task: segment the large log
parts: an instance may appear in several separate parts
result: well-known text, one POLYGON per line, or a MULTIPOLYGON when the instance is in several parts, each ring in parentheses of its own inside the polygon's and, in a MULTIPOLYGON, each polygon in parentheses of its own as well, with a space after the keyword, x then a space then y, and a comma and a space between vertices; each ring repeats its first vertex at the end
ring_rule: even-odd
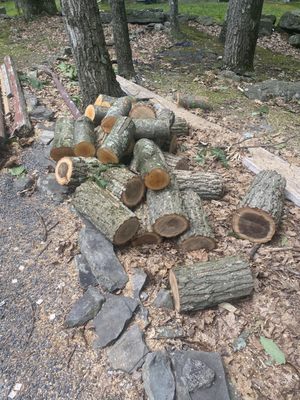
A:
POLYGON ((148 104, 144 102, 139 102, 133 105, 129 114, 129 116, 133 119, 144 119, 142 120, 149 119, 155 119, 156 117, 156 115, 153 107, 148 103, 148 104))
POLYGON ((151 140, 159 146, 163 150, 170 152, 173 152, 174 148, 174 145, 176 145, 176 136, 172 135, 170 131, 170 126, 168 120, 143 119, 134 119, 135 128, 135 140, 137 141, 144 138, 151 140))
POLYGON ((235 300, 250 295, 254 286, 250 267, 246 261, 237 257, 227 257, 220 260, 200 263, 187 266, 185 265, 179 265, 171 269, 169 275, 169 280, 174 300, 175 308, 177 312, 191 312, 212 307, 224 302, 235 300))
POLYGON ((146 203, 142 203, 135 211, 135 214, 140 222, 140 226, 137 233, 132 241, 132 245, 135 246, 147 245, 156 244, 160 243, 162 239, 157 233, 153 231, 149 218, 148 208, 146 203))
POLYGON ((174 169, 181 170, 190 170, 189 158, 180 156, 173 154, 169 154, 171 153, 164 152, 163 154, 168 168, 172 173, 174 169))
POLYGON ((107 107, 99 106, 91 104, 89 105, 88 105, 85 111, 85 116, 91 120, 95 126, 99 126, 104 117, 106 116, 108 109, 107 107))
POLYGON ((107 133, 111 132, 112 129, 119 117, 124 116, 128 116, 129 113, 131 109, 132 103, 132 102, 131 98, 127 96, 128 97, 122 97, 116 100, 114 104, 111 106, 106 115, 104 119, 102 120, 101 125, 102 129, 107 133))
POLYGON ((149 212, 149 219, 154 231, 161 236, 170 238, 178 236, 184 232, 189 228, 189 222, 186 213, 184 209, 182 197, 178 188, 174 176, 169 185, 165 189, 157 191, 149 190, 147 192, 147 204, 149 212))
POLYGON ((97 106, 100 106, 105 108, 109 108, 119 99, 117 98, 106 95, 101 94, 101 95, 98 96, 95 102, 96 107, 97 106))
POLYGON ((153 101, 152 103, 156 114, 156 118, 160 120, 168 121, 170 126, 174 123, 175 117, 174 112, 160 104, 160 103, 153 101))
POLYGON ((57 119, 55 127, 54 138, 52 142, 52 147, 50 152, 50 156, 54 161, 58 161, 63 157, 70 157, 74 156, 73 146, 74 142, 73 137, 74 125, 75 121, 73 119, 65 117, 61 117, 57 119))
POLYGON ((73 137, 74 139, 74 154, 79 157, 79 156, 86 157, 93 157, 96 152, 95 144, 96 138, 94 132, 94 126, 91 120, 84 115, 75 121, 73 137))
POLYGON ((108 191, 100 187, 94 182, 90 181, 86 181, 76 189, 73 203, 77 211, 82 214, 100 230, 106 237, 109 240, 116 245, 123 245, 133 238, 139 228, 139 221, 132 211, 131 211, 114 196, 108 191))
POLYGON ((213 232, 211 227, 207 219, 205 212, 203 208, 201 199, 198 194, 191 190, 187 190, 182 193, 184 208, 190 222, 190 226, 188 230, 182 235, 180 237, 178 241, 179 245, 185 250, 192 251, 201 249, 212 250, 215 248, 216 244, 213 232))
POLYGON ((164 188, 169 184, 170 180, 169 174, 167 168, 164 158, 163 154, 157 145, 153 142, 147 139, 141 139, 135 144, 134 151, 134 158, 133 163, 135 164, 134 168, 141 174, 144 180, 146 187, 153 190, 160 190, 164 188))
POLYGON ((175 134, 178 137, 184 136, 188 136, 189 134, 189 127, 187 122, 186 119, 180 117, 176 117, 173 123, 170 128, 171 134, 175 134))
POLYGON ((202 109, 206 111, 210 111, 212 110, 212 106, 202 98, 196 97, 192 95, 186 95, 179 93, 178 92, 175 96, 176 102, 177 105, 186 109, 193 109, 198 108, 202 109))
POLYGON ((234 213, 232 223, 233 230, 242 238, 257 243, 265 243, 271 240, 280 222, 284 203, 284 196, 286 181, 287 180, 275 171, 264 170, 257 175, 253 181, 246 195, 242 201, 238 210, 234 213))
POLYGON ((7 75, 10 82, 11 88, 13 94, 14 114, 14 118, 13 135, 20 137, 29 137, 32 133, 32 127, 27 111, 26 103, 24 95, 18 76, 13 60, 7 55, 4 59, 4 63, 7 71, 7 75))

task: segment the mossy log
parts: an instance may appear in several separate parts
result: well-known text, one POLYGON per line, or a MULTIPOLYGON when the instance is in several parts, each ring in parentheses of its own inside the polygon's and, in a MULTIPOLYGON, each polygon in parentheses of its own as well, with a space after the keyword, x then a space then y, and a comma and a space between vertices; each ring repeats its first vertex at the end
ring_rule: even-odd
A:
POLYGON ((174 121, 170 128, 170 130, 171 134, 175 135, 178 137, 184 136, 188 136, 189 134, 189 127, 187 122, 184 118, 176 116, 174 121))
POLYGON ((75 121, 74 130, 73 137, 74 135, 74 152, 75 156, 89 157, 93 157, 95 155, 96 151, 95 145, 96 139, 94 132, 94 126, 91 120, 84 115, 75 121))
POLYGON ((189 228, 189 222, 185 211, 181 194, 177 186, 175 178, 173 176, 170 184, 165 189, 157 191, 149 190, 147 192, 147 203, 149 214, 149 219, 154 231, 161 236, 169 238, 178 236, 184 232, 189 228))
POLYGON ((102 120, 101 125, 102 129, 107 133, 111 132, 112 129, 119 117, 124 116, 128 116, 131 109, 132 103, 132 102, 131 98, 127 96, 128 97, 122 97, 116 100, 116 102, 109 109, 104 119, 102 120))
POLYGON ((155 111, 156 117, 159 120, 167 121, 169 124, 170 127, 174 122, 175 118, 174 112, 160 104, 161 103, 153 102, 153 107, 155 111))
POLYGON ((153 231, 149 218, 148 208, 146 203, 142 203, 135 211, 135 213, 140 223, 140 225, 136 235, 135 236, 132 241, 132 245, 134 246, 149 245, 161 243, 162 239, 157 233, 153 231))
POLYGON ((275 171, 264 170, 257 175, 253 181, 246 195, 242 201, 239 208, 234 214, 232 224, 233 229, 241 238, 250 240, 255 243, 265 243, 271 240, 281 219, 284 202, 284 197, 286 182, 285 178, 275 171))
POLYGON ((109 241, 116 245, 123 245, 132 239, 136 233, 139 227, 139 221, 132 211, 131 211, 113 195, 107 190, 102 188, 92 181, 86 181, 76 189, 73 202, 75 209, 85 217, 99 229, 109 241))
POLYGON ((85 116, 91 120, 93 122, 94 126, 99 126, 104 117, 106 116, 108 109, 107 107, 98 106, 96 105, 95 105, 92 104, 88 105, 85 111, 85 116))
POLYGON ((154 142, 147 139, 141 139, 135 144, 134 151, 134 159, 132 163, 136 169, 142 176, 144 180, 146 187, 153 190, 160 190, 166 187, 170 183, 170 178, 164 158, 163 154, 159 148, 154 142))
POLYGON ((140 119, 134 119, 135 128, 135 140, 137 141, 143 138, 151 140, 158 146, 163 150, 170 152, 174 152, 174 145, 176 149, 176 136, 172 135, 170 131, 170 126, 167 120, 140 119))
POLYGON ((131 112, 130 110, 129 116, 133 119, 144 119, 142 120, 149 119, 155 119, 156 115, 154 109, 151 104, 143 102, 137 102, 136 104, 132 105, 131 112))
POLYGON ((74 156, 73 146, 74 144, 73 131, 74 133, 74 125, 75 121, 71 118, 61 117, 57 119, 55 127, 54 138, 52 142, 52 145, 50 153, 50 157, 55 161, 57 161, 66 156, 70 157, 74 156))
POLYGON ((117 98, 106 95, 101 94, 101 95, 98 96, 94 104, 97 106, 99 106, 103 107, 108 108, 112 107, 114 103, 119 99, 117 98))
POLYGON ((109 135, 105 139, 102 145, 97 151, 97 156, 101 162, 105 164, 109 163, 116 164, 120 163, 124 157, 132 153, 134 146, 134 139, 135 125, 130 117, 118 117, 109 135))
POLYGON ((169 280, 174 300, 175 308, 177 312, 191 312, 208 308, 213 307, 221 303, 238 299, 250 295, 253 289, 254 285, 250 267, 246 261, 237 257, 227 257, 220 260, 200 263, 187 266, 185 265, 179 265, 171 269, 169 275, 169 280))
POLYGON ((164 152, 163 154, 168 168, 171 172, 175 169, 180 170, 190 170, 190 166, 189 159, 186 157, 179 156, 174 154, 169 154, 171 153, 164 152))
POLYGON ((191 190, 186 190, 181 193, 183 200, 184 208, 190 222, 190 226, 188 230, 178 239, 178 243, 184 250, 191 251, 202 249, 209 251, 214 249, 216 245, 213 232, 211 227, 207 219, 205 212, 203 208, 201 199, 198 194, 191 190))
POLYGON ((202 109, 206 111, 210 111, 212 110, 212 106, 205 100, 201 98, 193 96, 194 95, 186 95, 179 93, 175 94, 175 98, 177 105, 186 109, 194 109, 198 108, 202 109))

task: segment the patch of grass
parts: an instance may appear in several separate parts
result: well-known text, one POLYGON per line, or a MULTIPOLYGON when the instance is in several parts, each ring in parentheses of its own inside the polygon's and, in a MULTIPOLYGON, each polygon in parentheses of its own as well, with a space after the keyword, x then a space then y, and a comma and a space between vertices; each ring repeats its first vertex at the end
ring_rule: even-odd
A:
POLYGON ((17 8, 16 10, 15 2, 13 1, 8 1, 6 2, 0 3, 1 5, 1 7, 5 7, 7 15, 11 16, 15 16, 18 15, 17 8))

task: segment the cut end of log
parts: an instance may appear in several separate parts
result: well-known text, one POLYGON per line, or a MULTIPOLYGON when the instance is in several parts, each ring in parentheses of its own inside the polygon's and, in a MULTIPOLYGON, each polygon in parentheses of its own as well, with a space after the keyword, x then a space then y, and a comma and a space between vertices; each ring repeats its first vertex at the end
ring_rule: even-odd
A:
POLYGON ((101 124, 101 126, 104 132, 106 133, 110 133, 115 123, 118 118, 118 116, 108 116, 104 118, 101 124))
POLYGON ((104 164, 118 164, 119 162, 119 160, 117 156, 109 150, 104 148, 99 148, 97 152, 97 158, 104 164))
POLYGON ((262 210, 248 207, 245 207, 238 210, 233 217, 233 221, 232 223, 233 229, 241 238, 250 240, 251 242, 260 243, 265 243, 271 240, 274 234, 276 229, 276 225, 274 220, 269 214, 262 210))
POLYGON ((148 245, 156 245, 160 243, 162 239, 161 238, 159 235, 154 232, 147 232, 133 239, 132 244, 134 246, 139 247, 137 246, 148 245))
POLYGON ((87 142, 83 142, 76 144, 74 147, 74 153, 76 156, 89 157, 94 157, 94 156, 96 152, 95 146, 91 143, 87 142))
POLYGON ((176 277, 172 269, 169 272, 169 281, 173 298, 174 305, 175 309, 179 314, 180 311, 180 299, 177 281, 176 277))
POLYGON ((183 249, 187 251, 193 251, 203 249, 209 251, 213 250, 216 246, 216 245, 215 241, 211 238, 206 237, 202 236, 195 236, 189 238, 185 240, 180 244, 183 249))
POLYGON ((148 104, 136 103, 132 108, 129 114, 129 116, 133 119, 155 119, 156 117, 155 111, 154 110, 152 106, 148 104))
POLYGON ((138 218, 134 217, 132 217, 129 219, 121 225, 117 231, 114 236, 113 243, 116 245, 122 245, 126 243, 134 237, 138 230, 139 226, 139 222, 138 218))
POLYGON ((144 179, 146 187, 152 190, 159 190, 163 189, 168 186, 169 182, 170 182, 170 178, 169 174, 165 171, 159 168, 155 168, 157 169, 154 169, 146 175, 144 179))
POLYGON ((94 121, 95 117, 95 110, 94 105, 91 104, 86 107, 85 113, 84 115, 92 121, 94 121))
POLYGON ((165 215, 157 219, 153 226, 154 231, 160 235, 160 236, 169 238, 178 236, 187 230, 189 226, 189 223, 185 217, 175 214, 168 214, 170 215, 165 215))
POLYGON ((58 147, 60 148, 55 148, 51 149, 50 154, 50 156, 53 160, 57 162, 64 157, 72 157, 74 156, 74 152, 72 148, 68 147, 58 147))
POLYGON ((123 203, 128 207, 130 208, 134 207, 140 203, 144 195, 145 191, 145 186, 143 181, 139 176, 132 178, 128 184, 127 183, 126 189, 122 194, 121 198, 123 203))
POLYGON ((62 157, 58 162, 55 169, 55 173, 56 181, 61 185, 68 185, 70 181, 72 175, 73 167, 72 160, 68 157, 62 157))

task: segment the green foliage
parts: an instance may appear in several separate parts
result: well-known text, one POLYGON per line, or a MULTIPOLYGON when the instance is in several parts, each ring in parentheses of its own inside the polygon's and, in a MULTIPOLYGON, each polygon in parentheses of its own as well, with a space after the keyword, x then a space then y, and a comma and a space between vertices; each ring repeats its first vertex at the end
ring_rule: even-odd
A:
POLYGON ((102 179, 98 176, 93 176, 93 181, 100 187, 104 189, 107 187, 108 183, 106 180, 102 179))
POLYGON ((216 160, 220 161, 222 165, 226 168, 230 167, 229 166, 228 162, 227 155, 223 149, 216 147, 211 149, 211 153, 215 158, 216 160))
POLYGON ((273 340, 266 338, 263 336, 260 337, 260 342, 264 349, 267 354, 271 356, 272 360, 276 362, 278 364, 285 364, 286 362, 285 356, 284 354, 279 348, 273 340))
POLYGON ((213 157, 214 160, 219 161, 222 165, 223 167, 228 168, 229 168, 228 159, 226 152, 222 149, 218 147, 204 147, 198 151, 196 158, 195 156, 195 161, 204 166, 206 162, 209 157, 213 157))
POLYGON ((38 79, 30 76, 26 74, 19 74, 20 81, 32 87, 32 88, 40 90, 43 89, 44 85, 44 83, 38 79))
POLYGON ((9 169, 9 171, 11 175, 19 177, 25 175, 27 172, 25 166, 21 165, 20 166, 16 166, 9 169))
POLYGON ((72 80, 77 80, 78 76, 76 67, 75 66, 65 62, 61 62, 58 66, 59 70, 67 77, 72 80))

